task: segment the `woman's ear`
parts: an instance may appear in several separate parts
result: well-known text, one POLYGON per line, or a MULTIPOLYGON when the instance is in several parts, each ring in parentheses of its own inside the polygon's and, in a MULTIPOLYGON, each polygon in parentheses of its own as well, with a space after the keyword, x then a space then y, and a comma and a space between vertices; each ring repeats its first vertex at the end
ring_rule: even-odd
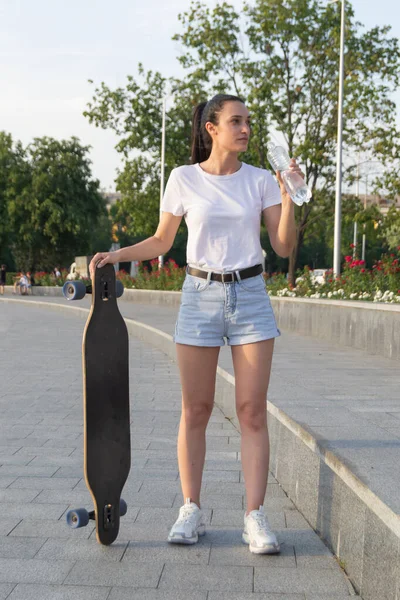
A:
POLYGON ((207 123, 206 121, 205 127, 207 131, 210 135, 210 136, 215 135, 216 131, 216 128, 214 124, 209 121, 207 123))

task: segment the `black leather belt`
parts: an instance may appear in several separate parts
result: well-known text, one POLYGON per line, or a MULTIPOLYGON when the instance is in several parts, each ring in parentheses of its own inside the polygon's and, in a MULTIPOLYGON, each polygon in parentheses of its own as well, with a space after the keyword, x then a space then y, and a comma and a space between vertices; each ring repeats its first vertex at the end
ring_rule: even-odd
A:
MULTIPOLYGON (((237 276, 235 272, 222 273, 216 273, 212 272, 211 276, 211 280, 226 283, 231 283, 238 280, 237 276)), ((259 264, 245 269, 239 270, 240 278, 244 279, 255 276, 263 272, 263 268, 261 264, 259 264)), ((207 279, 209 272, 188 266, 186 271, 191 275, 207 279)))

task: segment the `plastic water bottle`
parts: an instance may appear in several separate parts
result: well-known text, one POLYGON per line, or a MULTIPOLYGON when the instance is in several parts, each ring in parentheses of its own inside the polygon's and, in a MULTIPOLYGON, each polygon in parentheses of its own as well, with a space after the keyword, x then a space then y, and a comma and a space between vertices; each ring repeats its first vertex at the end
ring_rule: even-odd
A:
POLYGON ((293 172, 290 168, 290 158, 286 150, 281 146, 277 145, 270 141, 267 145, 268 152, 267 156, 270 163, 274 170, 280 172, 287 191, 294 203, 300 206, 304 203, 308 203, 312 196, 311 190, 310 190, 302 177, 297 173, 293 172))

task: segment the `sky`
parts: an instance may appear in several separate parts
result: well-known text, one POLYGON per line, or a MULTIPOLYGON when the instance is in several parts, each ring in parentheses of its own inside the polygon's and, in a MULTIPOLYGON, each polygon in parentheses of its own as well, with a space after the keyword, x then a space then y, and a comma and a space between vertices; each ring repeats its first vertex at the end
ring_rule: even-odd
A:
MULTIPOLYGON (((92 98, 95 86, 87 82, 91 78, 97 86, 103 81, 112 88, 125 86, 127 74, 137 76, 137 63, 142 62, 145 70, 157 70, 167 77, 173 76, 182 77, 184 72, 177 60, 181 49, 179 43, 171 40, 172 36, 182 30, 177 14, 187 11, 190 5, 189 0, 118 0, 112 2, 100 0, 0 0, 0 131, 6 131, 26 146, 36 137, 49 136, 62 140, 76 135, 83 145, 92 147, 90 154, 93 175, 107 191, 115 191, 116 168, 121 167, 121 160, 115 148, 118 139, 113 132, 94 127, 82 114, 92 98)), ((400 37, 400 6, 397 0, 379 0, 379 11, 374 0, 352 0, 356 19, 368 28, 392 24, 391 36, 400 37)), ((398 122, 400 128, 400 90, 393 96, 398 108, 398 122)), ((244 5, 242 0, 230 0, 231 4, 238 10, 244 5)), ((215 7, 215 0, 202 0, 202 4, 215 7)))

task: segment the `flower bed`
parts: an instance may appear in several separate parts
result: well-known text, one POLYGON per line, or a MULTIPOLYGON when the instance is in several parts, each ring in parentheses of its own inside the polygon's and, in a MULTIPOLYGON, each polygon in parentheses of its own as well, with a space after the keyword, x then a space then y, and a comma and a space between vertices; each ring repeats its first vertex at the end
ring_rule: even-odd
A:
MULTIPOLYGON (((317 283, 308 267, 297 273, 296 286, 290 286, 284 273, 275 273, 269 278, 265 278, 270 296, 302 298, 318 298, 367 301, 389 303, 400 303, 400 245, 396 252, 389 255, 383 255, 380 260, 376 262, 371 270, 366 269, 364 261, 346 256, 342 274, 337 279, 333 275, 332 270, 326 271, 324 283, 317 283)), ((185 267, 179 267, 173 259, 167 260, 162 270, 158 269, 158 259, 150 260, 150 269, 142 263, 139 264, 137 277, 132 277, 123 270, 117 271, 117 278, 121 280, 126 288, 172 291, 181 291, 186 272, 185 267)), ((62 286, 69 271, 63 269, 60 277, 56 278, 53 274, 38 271, 34 275, 35 285, 50 286, 62 286)), ((7 283, 12 283, 12 277, 17 274, 7 273, 7 283)), ((89 286, 90 278, 80 278, 89 286)))
POLYGON ((355 300, 390 303, 400 303, 400 245, 396 253, 381 256, 381 260, 376 262, 371 270, 366 269, 364 261, 356 259, 346 255, 342 275, 335 279, 331 270, 326 272, 324 283, 319 284, 314 281, 310 270, 307 266, 297 279, 295 287, 290 285, 283 274, 275 274, 268 281, 268 289, 271 296, 290 297, 320 298, 346 300, 355 300))

